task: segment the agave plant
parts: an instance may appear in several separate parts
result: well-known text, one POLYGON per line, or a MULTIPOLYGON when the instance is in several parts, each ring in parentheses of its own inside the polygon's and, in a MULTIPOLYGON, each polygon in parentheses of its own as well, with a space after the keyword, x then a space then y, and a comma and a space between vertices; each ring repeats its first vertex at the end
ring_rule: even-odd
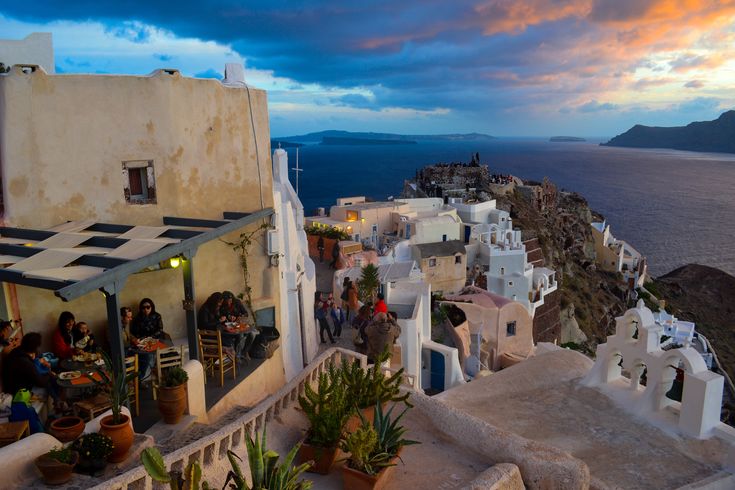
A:
POLYGON ((129 400, 129 386, 138 374, 137 372, 126 373, 123 366, 120 370, 116 369, 109 355, 105 352, 101 350, 101 354, 104 360, 106 369, 101 372, 105 388, 109 391, 112 414, 112 424, 123 424, 121 413, 122 406, 126 404, 129 400))
POLYGON ((252 485, 249 487, 239 464, 241 460, 233 451, 228 451, 228 458, 231 464, 232 468, 227 477, 224 488, 228 487, 233 490, 307 490, 311 488, 313 482, 306 480, 298 480, 299 476, 310 468, 313 462, 308 462, 295 467, 292 466, 300 444, 293 447, 286 456, 282 463, 278 465, 279 453, 266 449, 266 429, 264 425, 261 440, 256 432, 254 440, 249 434, 246 440, 246 444, 250 469, 252 485))
POLYGON ((143 450, 140 457, 141 461, 147 472, 153 480, 162 483, 168 483, 171 490, 207 490, 210 488, 206 481, 201 482, 202 473, 201 468, 197 462, 189 464, 183 474, 180 472, 167 471, 162 456, 156 447, 150 447, 143 450))
MULTIPOLYGON (((396 406, 394 404, 385 414, 382 409, 381 404, 377 403, 374 409, 374 416, 373 427, 376 432, 378 441, 377 444, 380 451, 385 452, 393 456, 397 455, 401 448, 408 445, 421 444, 418 441, 403 439, 403 435, 407 432, 408 429, 398 424, 409 408, 407 406, 395 419, 391 420, 392 413, 396 406)), ((360 417, 364 420, 362 413, 360 413, 360 417)))

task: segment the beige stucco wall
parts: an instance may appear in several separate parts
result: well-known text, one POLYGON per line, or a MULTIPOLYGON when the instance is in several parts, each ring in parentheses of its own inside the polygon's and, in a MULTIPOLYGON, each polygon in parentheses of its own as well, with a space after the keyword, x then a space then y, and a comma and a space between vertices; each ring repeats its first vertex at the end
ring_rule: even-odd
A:
POLYGON ((619 272, 622 265, 623 250, 620 247, 617 252, 606 245, 610 237, 609 227, 606 227, 604 233, 592 227, 591 229, 596 255, 596 260, 603 270, 611 272, 619 272))
POLYGON ((461 259, 460 263, 455 263, 455 255, 445 257, 431 257, 436 259, 436 266, 430 268, 429 263, 430 258, 423 258, 420 262, 420 269, 425 275, 425 280, 431 284, 431 291, 440 291, 446 294, 455 294, 461 290, 465 285, 466 281, 466 255, 460 255, 461 259))
POLYGON ((526 308, 520 302, 511 302, 502 306, 498 311, 498 335, 497 339, 498 345, 498 358, 505 353, 513 354, 525 357, 529 355, 533 348, 533 322, 526 308), (507 336, 507 323, 516 321, 516 334, 513 336, 507 336))
MULTIPOLYGON (((0 150, 6 226, 46 228, 68 220, 94 219, 98 221, 127 224, 160 225, 163 215, 221 219, 223 211, 254 211, 264 207, 273 207, 269 128, 266 92, 251 88, 250 94, 260 165, 260 180, 247 89, 229 88, 214 80, 192 79, 160 72, 154 76, 49 75, 39 72, 28 74, 16 72, 0 78, 0 150), (130 160, 154 160, 158 204, 132 205, 124 202, 122 162, 130 160)), ((164 319, 165 328, 175 337, 184 335, 183 291, 181 270, 165 270, 131 276, 121 295, 121 303, 135 306, 144 295, 152 298, 164 319)), ((55 322, 59 312, 68 309, 97 328, 105 324, 106 314, 102 294, 93 293, 66 305, 49 292, 20 287, 18 294, 26 330, 42 331, 55 322)), ((213 291, 229 289, 238 294, 244 287, 236 253, 218 241, 202 246, 194 261, 197 306, 213 291)), ((251 267, 256 307, 277 305, 277 268, 270 268, 262 246, 257 244, 251 251, 251 267)))

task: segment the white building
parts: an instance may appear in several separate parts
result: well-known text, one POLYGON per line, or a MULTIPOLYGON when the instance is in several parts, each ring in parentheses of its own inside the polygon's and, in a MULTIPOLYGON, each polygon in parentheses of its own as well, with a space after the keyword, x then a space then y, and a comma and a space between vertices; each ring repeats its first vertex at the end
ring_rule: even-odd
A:
POLYGON ((33 33, 20 40, 0 40, 0 62, 9 67, 17 64, 33 66, 34 65, 40 66, 49 74, 55 74, 55 68, 53 46, 51 33, 33 33))
POLYGON ((592 222, 591 227, 597 262, 603 270, 613 272, 620 272, 631 289, 643 286, 646 277, 647 267, 645 257, 626 241, 616 239, 611 233, 609 225, 604 222, 592 222))
POLYGON ((458 206, 460 216, 483 219, 483 223, 464 223, 467 246, 467 265, 476 282, 485 283, 487 290, 523 304, 533 317, 537 308, 544 304, 544 298, 558 288, 554 270, 541 267, 537 268, 528 262, 526 250, 520 229, 513 229, 512 219, 507 211, 496 209, 494 200, 481 203, 465 203, 453 202, 451 206, 458 206))

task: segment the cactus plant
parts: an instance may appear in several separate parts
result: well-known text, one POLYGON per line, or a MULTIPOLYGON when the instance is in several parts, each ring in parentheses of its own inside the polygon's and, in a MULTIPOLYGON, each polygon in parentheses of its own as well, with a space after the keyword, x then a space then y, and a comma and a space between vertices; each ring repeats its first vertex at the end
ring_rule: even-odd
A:
POLYGON ((356 359, 350 366, 347 360, 342 360, 342 377, 348 391, 348 398, 360 409, 371 407, 377 402, 384 403, 389 401, 405 403, 408 407, 412 406, 408 400, 410 393, 400 394, 400 386, 404 369, 402 368, 391 376, 386 377, 383 373, 381 366, 389 357, 389 353, 385 350, 375 361, 374 365, 368 370, 363 369, 356 359))
POLYGON ((345 386, 342 382, 342 370, 331 363, 326 372, 320 373, 316 391, 308 384, 305 387, 304 395, 299 397, 299 403, 310 424, 309 430, 306 441, 312 445, 326 448, 335 446, 340 440, 344 426, 352 411, 352 404, 345 386))
POLYGON ((168 483, 171 490, 207 490, 210 488, 206 481, 201 483, 202 469, 196 461, 187 466, 183 474, 179 472, 167 471, 162 456, 156 447, 150 447, 143 450, 140 457, 141 461, 149 475, 154 480, 161 483, 168 483))

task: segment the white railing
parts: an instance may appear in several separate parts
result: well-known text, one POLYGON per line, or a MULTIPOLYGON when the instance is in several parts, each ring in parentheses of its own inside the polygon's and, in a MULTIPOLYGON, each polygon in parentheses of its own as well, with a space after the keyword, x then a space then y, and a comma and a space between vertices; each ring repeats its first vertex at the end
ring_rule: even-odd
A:
MULTIPOLYGON (((172 470, 182 472, 189 463, 196 461, 205 469, 216 462, 226 458, 228 450, 244 445, 244 438, 247 433, 253 436, 256 431, 262 428, 267 421, 298 400, 299 395, 303 394, 307 383, 316 383, 320 373, 326 372, 331 363, 340 363, 342 359, 353 359, 359 361, 363 368, 367 368, 367 357, 354 351, 341 348, 333 348, 326 351, 319 356, 294 378, 277 392, 264 400, 251 410, 243 414, 241 418, 200 439, 193 443, 172 452, 163 457, 166 467, 172 470)), ((91 488, 90 490, 127 490, 152 488, 153 482, 143 466, 140 465, 124 473, 91 488)))

